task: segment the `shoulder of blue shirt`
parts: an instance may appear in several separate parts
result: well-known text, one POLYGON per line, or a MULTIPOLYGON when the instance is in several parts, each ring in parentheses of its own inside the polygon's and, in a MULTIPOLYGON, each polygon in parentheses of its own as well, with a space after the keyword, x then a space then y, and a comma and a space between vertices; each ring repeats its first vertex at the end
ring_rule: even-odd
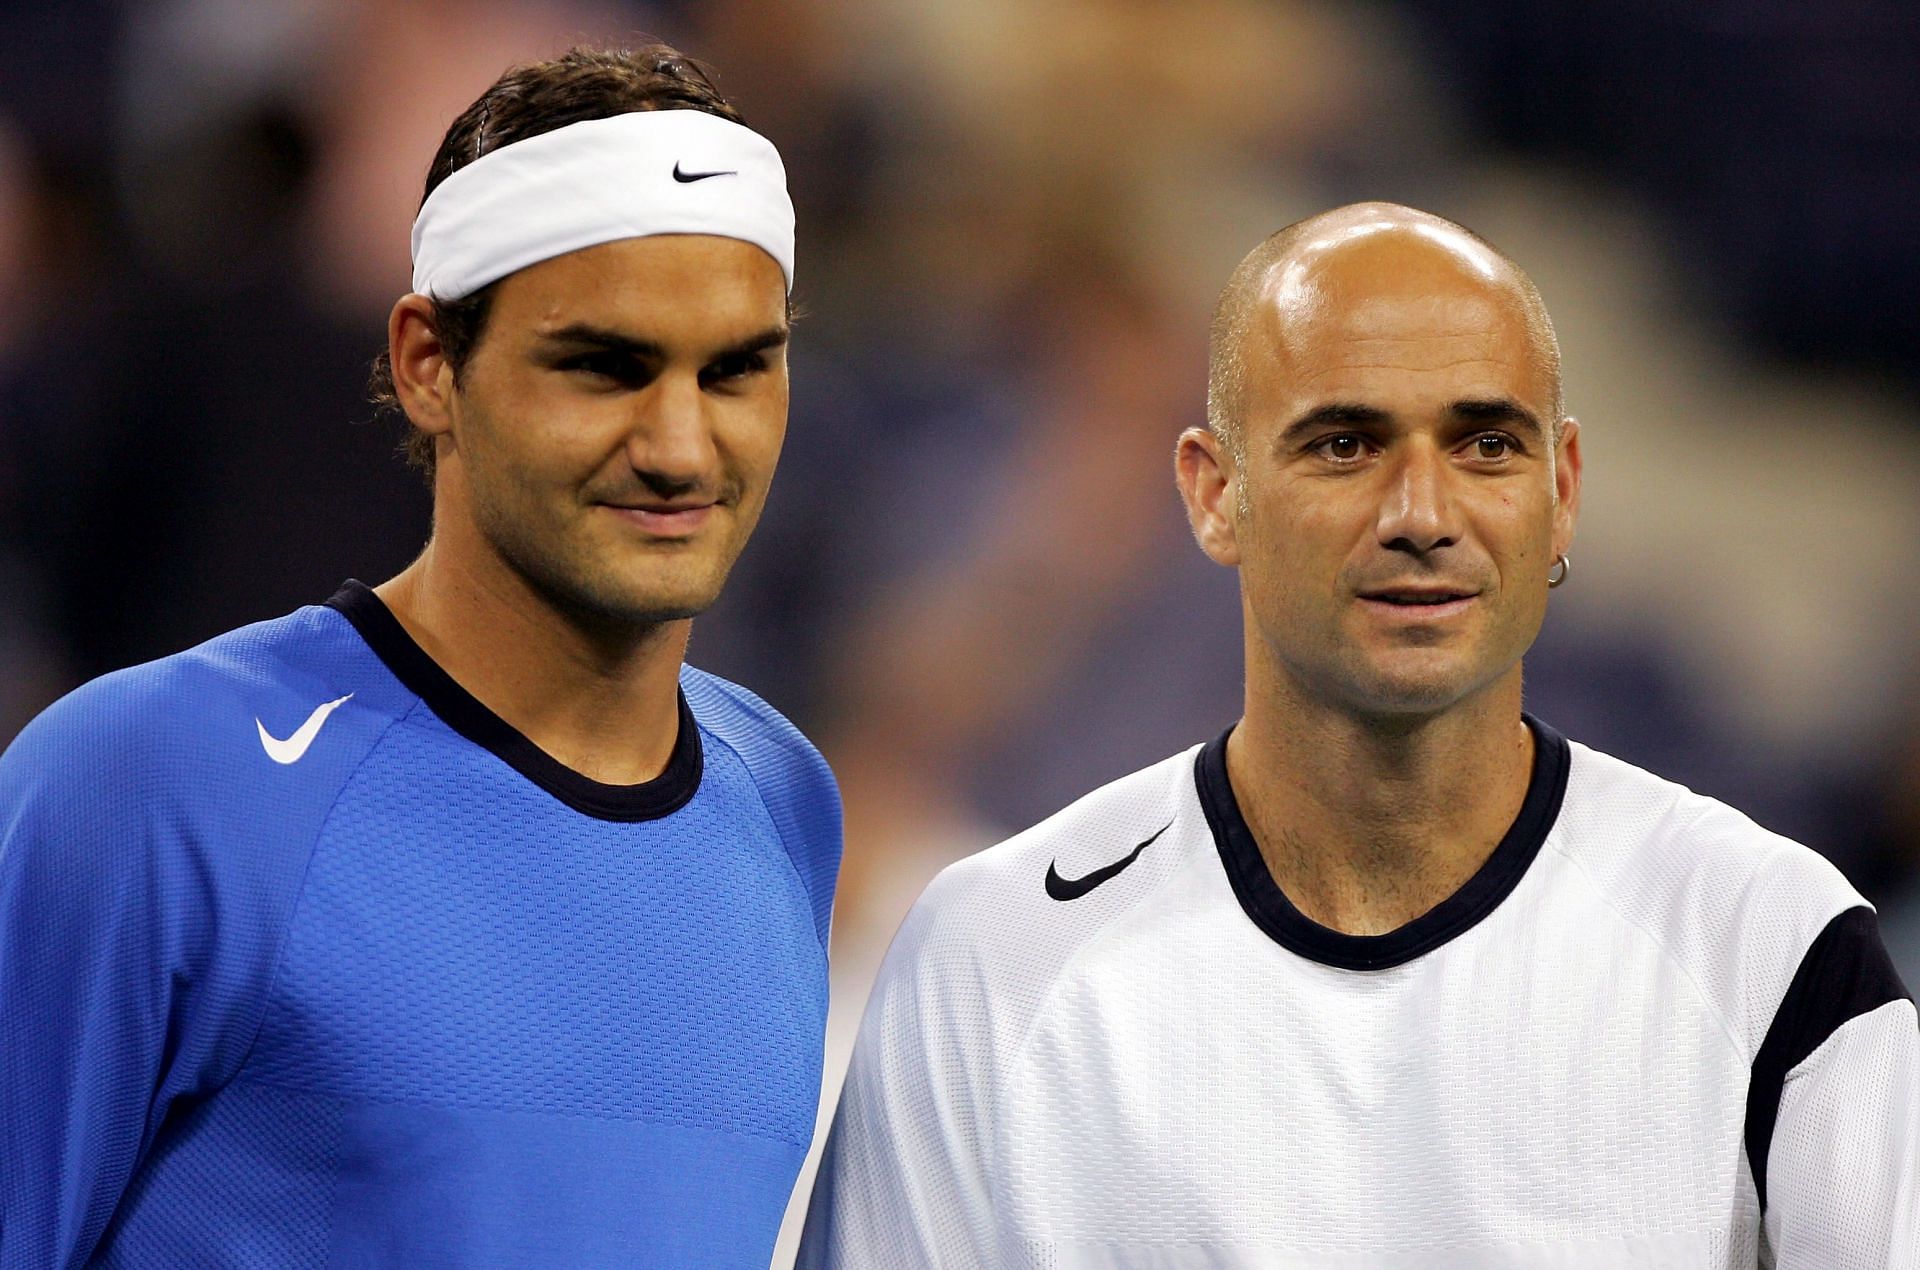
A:
MULTIPOLYGON (((54 818, 69 828, 82 823, 96 850, 60 849, 62 870, 127 869, 136 863, 125 852, 137 849, 144 869, 168 864, 151 853, 178 847, 197 857, 214 848, 231 858, 236 842, 306 851, 343 784, 389 728, 419 704, 336 610, 312 605, 280 618, 236 629, 183 652, 103 676, 68 693, 29 724, 0 757, 0 832, 19 849, 16 820, 54 818), (264 740, 290 738, 321 706, 348 697, 353 708, 336 711, 295 764, 275 763, 264 740)), ((837 784, 820 753, 790 721, 748 689, 690 666, 682 669, 681 686, 703 735, 738 757, 755 784, 811 897, 818 932, 824 943, 840 852, 841 816, 837 784)), ((246 867, 243 860, 221 859, 217 868, 246 867)), ((200 872, 214 860, 180 860, 200 872)), ((259 859, 260 866, 280 869, 287 861, 259 859)))
POLYGON ((751 691, 706 672, 688 666, 682 670, 681 686, 704 733, 733 752, 743 762, 766 804, 811 901, 816 932, 825 948, 842 843, 842 812, 837 784, 824 758, 798 728, 751 691))

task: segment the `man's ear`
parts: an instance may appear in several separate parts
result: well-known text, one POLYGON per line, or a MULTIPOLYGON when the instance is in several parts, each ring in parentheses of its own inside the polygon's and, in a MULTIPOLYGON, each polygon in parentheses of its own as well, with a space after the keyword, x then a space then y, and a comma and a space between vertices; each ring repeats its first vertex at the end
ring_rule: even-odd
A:
POLYGON ((390 314, 388 328, 390 364, 396 396, 414 426, 430 435, 439 436, 449 432, 454 375, 432 320, 432 302, 421 294, 409 294, 398 299, 390 314))
POLYGON ((1570 551, 1575 531, 1581 486, 1582 460, 1579 438, 1580 427, 1577 421, 1569 417, 1562 421, 1556 448, 1554 469, 1555 497, 1553 539, 1556 556, 1570 551))
POLYGON ((1195 538, 1203 553, 1222 566, 1236 566, 1239 562, 1234 511, 1236 504, 1235 484, 1239 477, 1231 457, 1215 433, 1205 428, 1188 428, 1180 436, 1176 452, 1176 478, 1195 538))

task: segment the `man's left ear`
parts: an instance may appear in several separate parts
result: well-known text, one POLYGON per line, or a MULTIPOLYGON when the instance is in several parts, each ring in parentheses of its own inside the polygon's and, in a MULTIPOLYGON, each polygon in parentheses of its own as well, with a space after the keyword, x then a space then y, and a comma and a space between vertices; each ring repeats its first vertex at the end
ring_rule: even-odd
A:
POLYGON ((1557 554, 1563 554, 1570 550, 1573 541, 1581 488, 1582 464, 1579 423, 1570 416, 1561 421, 1554 457, 1555 504, 1554 513, 1554 549, 1557 554))

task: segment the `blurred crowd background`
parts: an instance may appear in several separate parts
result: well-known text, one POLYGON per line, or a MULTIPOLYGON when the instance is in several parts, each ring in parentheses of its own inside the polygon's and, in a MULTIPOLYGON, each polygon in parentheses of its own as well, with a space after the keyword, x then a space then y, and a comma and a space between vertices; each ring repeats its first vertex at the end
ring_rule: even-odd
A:
POLYGON ((1234 579, 1191 546, 1171 480, 1173 438, 1202 417, 1207 313, 1234 262, 1271 229, 1360 197, 1409 201, 1477 228, 1534 273, 1558 322, 1589 468, 1573 573, 1528 664, 1528 708, 1566 733, 1732 803, 1828 854, 1877 905, 1910 983, 1920 981, 1920 213, 1920 9, 1902 0, 1576 3, 1572 0, 682 0, 652 4, 523 0, 69 0, 0 8, 0 743, 74 683, 397 571, 425 540, 429 500, 363 397, 366 371, 409 274, 407 236, 429 157, 448 121, 507 66, 581 42, 634 44, 655 35, 698 57, 788 160, 801 228, 792 430, 770 509, 719 610, 696 624, 692 661, 752 686, 817 737, 843 780, 850 834, 836 930, 835 1082, 868 979, 899 917, 930 873, 1114 777, 1216 734, 1238 714, 1240 629, 1234 579))

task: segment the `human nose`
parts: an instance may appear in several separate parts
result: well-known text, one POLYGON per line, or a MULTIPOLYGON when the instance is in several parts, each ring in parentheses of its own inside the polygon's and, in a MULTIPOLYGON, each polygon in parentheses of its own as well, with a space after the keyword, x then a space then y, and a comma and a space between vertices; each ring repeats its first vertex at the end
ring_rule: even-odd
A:
POLYGON ((627 451, 632 468, 652 483, 681 488, 698 485, 710 476, 716 465, 717 453, 708 412, 709 399, 694 375, 663 374, 641 398, 629 433, 627 451))
POLYGON ((1443 456, 1431 444, 1417 443, 1405 446, 1390 466, 1388 484, 1382 495, 1376 529, 1379 542, 1388 549, 1423 554, 1454 543, 1458 535, 1450 487, 1450 472, 1443 456))

